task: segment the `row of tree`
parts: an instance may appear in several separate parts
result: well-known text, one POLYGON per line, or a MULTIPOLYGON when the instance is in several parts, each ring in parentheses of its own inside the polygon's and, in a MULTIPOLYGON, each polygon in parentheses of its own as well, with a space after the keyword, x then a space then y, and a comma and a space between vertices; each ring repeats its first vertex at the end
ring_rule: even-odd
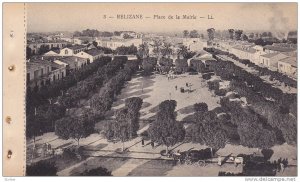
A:
POLYGON ((203 40, 204 36, 203 34, 199 34, 197 30, 193 30, 189 32, 188 30, 184 30, 183 32, 183 36, 186 38, 197 38, 201 37, 203 40))
POLYGON ((61 92, 67 92, 65 91, 79 82, 89 77, 94 77, 93 75, 97 70, 111 61, 111 57, 103 57, 99 59, 98 59, 82 68, 72 72, 68 75, 62 79, 54 82, 49 85, 43 85, 39 90, 38 87, 37 87, 33 89, 27 88, 26 95, 26 110, 29 112, 33 112, 33 109, 38 106, 42 104, 46 104, 49 103, 49 99, 57 97, 63 93, 61 92))
POLYGON ((296 142, 296 132, 295 128, 296 122, 296 118, 294 114, 296 105, 296 95, 292 94, 282 93, 282 91, 271 86, 271 85, 264 82, 260 78, 249 73, 232 63, 227 61, 215 60, 217 61, 210 61, 209 64, 211 69, 219 76, 223 79, 232 81, 230 87, 233 91, 238 92, 242 96, 247 98, 247 102, 251 104, 254 111, 258 113, 262 116, 266 118, 269 125, 276 128, 281 131, 286 142, 291 143, 296 142), (289 115, 291 113, 294 117, 289 115))
MULTIPOLYGON (((91 105, 91 109, 88 109, 78 116, 68 116, 56 121, 55 124, 55 134, 59 136, 60 138, 67 139, 71 138, 76 140, 79 146, 79 140, 88 136, 94 132, 95 123, 99 118, 103 118, 105 112, 111 109, 112 103, 116 96, 120 91, 125 82, 126 81, 130 80, 132 75, 137 68, 137 61, 127 61, 123 69, 117 72, 117 74, 107 81, 100 90, 100 92, 94 95, 89 101, 91 105)), ((132 123, 136 123, 136 117, 139 117, 135 109, 141 106, 136 106, 135 101, 129 100, 127 102, 128 112, 128 116, 132 116, 131 121, 132 123)), ((122 62, 126 61, 126 57, 120 57, 115 60, 117 65, 122 66, 122 62)), ((135 131, 137 126, 133 124, 131 126, 132 131, 135 131)))
POLYGON ((141 98, 137 97, 133 97, 125 100, 125 107, 120 109, 115 112, 115 120, 108 123, 107 124, 105 128, 104 134, 107 139, 111 141, 113 140, 117 141, 121 141, 123 143, 122 150, 123 152, 124 150, 124 142, 128 140, 130 140, 137 136, 137 132, 139 128, 139 120, 140 114, 139 112, 141 108, 143 102, 141 98))

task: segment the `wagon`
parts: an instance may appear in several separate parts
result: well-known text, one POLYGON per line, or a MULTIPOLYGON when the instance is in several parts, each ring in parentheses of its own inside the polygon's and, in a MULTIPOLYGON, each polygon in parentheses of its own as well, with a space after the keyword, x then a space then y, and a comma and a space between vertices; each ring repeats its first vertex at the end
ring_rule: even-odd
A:
POLYGON ((211 152, 209 148, 205 149, 199 150, 194 150, 177 153, 172 154, 173 159, 177 161, 181 164, 192 165, 201 166, 205 166, 206 164, 205 160, 210 159, 211 157, 211 152))

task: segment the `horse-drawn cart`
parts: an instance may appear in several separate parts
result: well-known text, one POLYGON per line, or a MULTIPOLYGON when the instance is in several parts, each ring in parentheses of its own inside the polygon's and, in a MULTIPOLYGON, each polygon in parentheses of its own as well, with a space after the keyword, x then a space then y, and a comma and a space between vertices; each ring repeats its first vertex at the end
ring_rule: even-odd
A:
POLYGON ((179 164, 193 165, 200 166, 205 166, 206 164, 206 160, 212 158, 211 151, 208 147, 207 149, 198 150, 194 150, 182 152, 173 153, 172 156, 175 161, 179 162, 179 164))

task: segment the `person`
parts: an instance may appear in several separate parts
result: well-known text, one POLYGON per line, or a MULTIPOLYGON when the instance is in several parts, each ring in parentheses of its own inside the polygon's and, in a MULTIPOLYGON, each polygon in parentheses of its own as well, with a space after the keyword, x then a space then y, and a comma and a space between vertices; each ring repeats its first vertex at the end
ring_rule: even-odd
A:
POLYGON ((154 142, 152 140, 151 143, 152 148, 154 148, 154 142))
POLYGON ((221 166, 222 164, 222 158, 219 154, 218 159, 218 165, 221 166))
POLYGON ((186 83, 186 87, 188 87, 188 83, 186 83))
POLYGON ((280 168, 282 171, 283 174, 285 168, 283 162, 280 163, 280 168))
POLYGON ((175 87, 175 90, 177 90, 177 84, 175 87))
POLYGON ((143 147, 144 147, 144 140, 143 138, 141 142, 143 147))

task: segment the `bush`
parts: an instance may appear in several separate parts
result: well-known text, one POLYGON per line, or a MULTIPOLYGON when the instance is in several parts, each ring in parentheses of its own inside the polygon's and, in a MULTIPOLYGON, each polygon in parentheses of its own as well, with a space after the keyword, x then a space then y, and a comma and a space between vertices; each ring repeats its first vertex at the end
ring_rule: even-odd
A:
POLYGON ((209 89, 212 90, 219 90, 219 81, 217 80, 213 80, 215 81, 209 81, 207 82, 208 86, 209 89))
POLYGON ((211 79, 212 74, 208 73, 207 74, 203 74, 202 77, 203 79, 207 80, 211 79))
POLYGON ((31 165, 27 165, 26 168, 26 175, 29 176, 56 176, 57 170, 57 168, 53 162, 40 161, 31 165))
POLYGON ((203 103, 198 103, 194 104, 194 108, 195 112, 207 112, 208 110, 208 105, 206 103, 202 102, 203 103))
POLYGON ((94 169, 88 170, 86 170, 79 175, 81 176, 112 176, 111 171, 108 171, 108 169, 101 167, 99 167, 94 169))
POLYGON ((225 96, 227 92, 227 90, 223 89, 219 89, 215 90, 215 95, 220 96, 225 96))

